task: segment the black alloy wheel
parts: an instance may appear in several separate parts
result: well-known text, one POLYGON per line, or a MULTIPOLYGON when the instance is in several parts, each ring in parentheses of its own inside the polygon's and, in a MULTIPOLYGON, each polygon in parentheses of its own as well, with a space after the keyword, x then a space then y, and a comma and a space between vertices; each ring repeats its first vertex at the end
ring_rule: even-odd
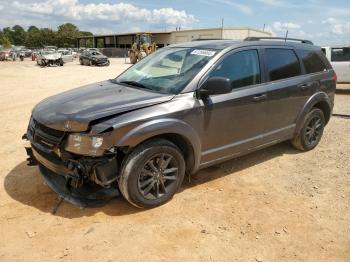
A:
POLYGON ((154 156, 149 159, 141 171, 139 175, 138 182, 138 188, 144 198, 149 199, 156 199, 162 197, 168 193, 179 178, 178 173, 179 169, 178 164, 175 160, 173 156, 168 154, 162 153, 154 156))
POLYGON ((325 119, 323 111, 318 108, 313 108, 305 117, 303 121, 303 125, 297 136, 292 139, 292 145, 297 149, 302 151, 306 151, 311 150, 317 146, 320 141, 322 137, 325 124, 325 119))
POLYGON ((182 152, 176 145, 169 141, 164 139, 152 139, 141 144, 134 149, 123 161, 118 182, 120 191, 127 201, 139 208, 152 208, 163 204, 170 200, 180 187, 182 183, 185 174, 186 166, 182 152))
POLYGON ((312 146, 319 141, 323 130, 322 120, 320 116, 318 115, 314 115, 308 122, 305 129, 304 136, 305 143, 309 146, 312 146))

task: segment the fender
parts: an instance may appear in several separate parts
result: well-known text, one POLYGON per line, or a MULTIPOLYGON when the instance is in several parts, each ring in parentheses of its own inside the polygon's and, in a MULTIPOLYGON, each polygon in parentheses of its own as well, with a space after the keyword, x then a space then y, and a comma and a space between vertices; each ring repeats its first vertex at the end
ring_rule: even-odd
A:
POLYGON ((193 151, 193 155, 194 163, 192 170, 193 173, 198 169, 200 161, 200 157, 201 147, 200 139, 195 130, 189 125, 185 122, 178 119, 168 118, 163 119, 158 119, 146 122, 134 128, 124 135, 117 141, 116 146, 119 147, 129 146, 130 147, 134 147, 146 140, 153 137, 164 134, 174 134, 182 136, 191 146, 193 151))
POLYGON ((332 103, 329 98, 329 97, 326 93, 322 92, 318 92, 314 94, 307 100, 307 101, 300 112, 297 118, 295 132, 294 131, 294 136, 296 136, 300 131, 302 127, 303 123, 303 121, 306 115, 317 103, 322 102, 326 102, 329 108, 330 112, 332 111, 332 103))

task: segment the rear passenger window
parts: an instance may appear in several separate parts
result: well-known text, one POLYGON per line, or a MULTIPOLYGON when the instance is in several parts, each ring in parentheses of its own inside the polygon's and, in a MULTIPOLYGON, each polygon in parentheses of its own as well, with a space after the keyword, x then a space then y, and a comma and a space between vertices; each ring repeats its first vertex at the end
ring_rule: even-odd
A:
POLYGON ((313 51, 301 50, 300 53, 302 60, 303 63, 307 74, 319 72, 321 72, 325 70, 327 70, 327 66, 324 63, 320 57, 317 53, 313 51))
POLYGON ((258 84, 261 82, 261 78, 259 60, 258 54, 257 50, 247 50, 231 54, 224 58, 218 65, 209 75, 209 77, 224 77, 230 79, 232 82, 232 88, 238 88, 246 86, 258 84))
POLYGON ((271 49, 265 49, 266 59, 266 64, 269 76, 271 81, 279 80, 281 79, 288 78, 300 75, 301 71, 299 61, 294 51, 290 49, 271 49))
POLYGON ((342 48, 332 48, 331 51, 331 61, 334 62, 345 62, 343 61, 349 62, 350 60, 350 47, 346 47, 342 48))

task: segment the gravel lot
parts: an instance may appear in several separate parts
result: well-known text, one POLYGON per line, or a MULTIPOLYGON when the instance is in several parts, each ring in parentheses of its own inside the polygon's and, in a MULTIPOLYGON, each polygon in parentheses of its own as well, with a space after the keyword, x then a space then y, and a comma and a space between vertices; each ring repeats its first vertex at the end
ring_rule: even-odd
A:
MULTIPOLYGON (((181 191, 168 204, 152 210, 140 210, 133 207, 121 198, 112 201, 103 208, 81 209, 68 203, 63 202, 54 216, 51 212, 59 199, 43 182, 36 167, 26 167, 25 143, 20 139, 26 129, 31 110, 36 103, 46 97, 81 85, 114 77, 128 66, 123 59, 112 59, 110 67, 86 67, 74 62, 61 67, 41 68, 31 61, 0 63, 1 98, 0 102, 1 124, 0 143, 0 261, 115 261, 215 261, 350 261, 350 119, 333 117, 325 130, 324 136, 319 146, 311 152, 301 153, 291 148, 287 142, 201 171, 195 175, 190 183, 186 180, 181 191)), ((343 86, 342 91, 336 98, 335 114, 350 114, 350 86, 343 86)))

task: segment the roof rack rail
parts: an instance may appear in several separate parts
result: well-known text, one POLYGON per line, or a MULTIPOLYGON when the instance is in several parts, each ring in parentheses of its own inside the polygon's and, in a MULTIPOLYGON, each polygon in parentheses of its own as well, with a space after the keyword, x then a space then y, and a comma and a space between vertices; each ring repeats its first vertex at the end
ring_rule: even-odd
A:
POLYGON ((215 38, 198 38, 191 40, 194 41, 201 41, 216 40, 229 40, 229 39, 215 38))
POLYGON ((294 41, 301 42, 301 43, 313 45, 313 42, 309 40, 300 39, 292 38, 276 37, 248 37, 243 40, 245 41, 251 41, 268 40, 279 40, 290 41, 294 41))

